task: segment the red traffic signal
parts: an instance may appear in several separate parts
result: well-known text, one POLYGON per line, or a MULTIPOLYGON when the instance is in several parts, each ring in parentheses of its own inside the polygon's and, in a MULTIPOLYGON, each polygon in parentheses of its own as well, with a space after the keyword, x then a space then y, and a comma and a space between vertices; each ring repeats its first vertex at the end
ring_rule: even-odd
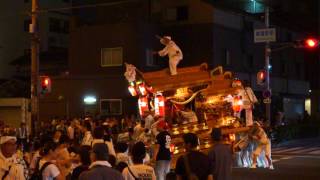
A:
POLYGON ((47 86, 49 85, 49 78, 45 78, 44 80, 44 84, 42 85, 47 86))
POLYGON ((264 85, 266 81, 266 71, 264 70, 260 70, 257 74, 257 84, 260 85, 264 85))
POLYGON ((40 90, 41 94, 51 93, 49 92, 51 92, 51 80, 49 76, 40 76, 41 86, 40 90))
POLYGON ((293 46, 295 48, 299 48, 314 49, 318 47, 320 43, 318 39, 314 38, 310 37, 312 38, 307 38, 303 40, 298 40, 294 41, 293 46))
POLYGON ((309 38, 305 40, 304 43, 306 48, 314 48, 318 46, 319 44, 319 40, 318 40, 314 38, 309 38))

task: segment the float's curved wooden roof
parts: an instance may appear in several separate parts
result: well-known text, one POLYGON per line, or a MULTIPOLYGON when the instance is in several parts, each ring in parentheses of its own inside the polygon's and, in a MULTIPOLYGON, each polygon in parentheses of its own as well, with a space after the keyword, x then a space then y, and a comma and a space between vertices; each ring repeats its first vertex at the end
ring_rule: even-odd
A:
POLYGON ((152 86, 155 91, 168 91, 173 90, 184 87, 190 87, 197 86, 203 84, 210 84, 212 83, 212 79, 210 75, 210 71, 209 71, 202 65, 200 66, 195 66, 182 68, 178 68, 178 74, 174 76, 170 75, 169 69, 163 69, 165 70, 143 73, 142 76, 144 80, 148 85, 152 86))

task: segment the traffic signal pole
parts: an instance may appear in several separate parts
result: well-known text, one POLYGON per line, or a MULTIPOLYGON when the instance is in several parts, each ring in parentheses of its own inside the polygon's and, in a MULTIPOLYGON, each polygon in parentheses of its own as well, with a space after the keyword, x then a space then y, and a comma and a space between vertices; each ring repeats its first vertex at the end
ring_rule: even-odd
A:
POLYGON ((32 36, 31 43, 31 135, 35 135, 37 131, 37 124, 39 121, 39 100, 38 95, 39 95, 38 91, 39 77, 39 52, 40 42, 38 31, 38 0, 32 0, 31 22, 30 32, 32 36))
MULTIPOLYGON (((266 85, 265 90, 269 92, 271 92, 270 84, 270 68, 269 70, 270 58, 271 52, 270 43, 268 42, 266 42, 265 47, 265 62, 266 80, 266 85)), ((267 103, 266 104, 266 118, 267 122, 271 123, 271 101, 267 103)), ((269 7, 266 7, 265 10, 265 24, 266 28, 269 28, 270 24, 269 21, 269 7)), ((273 95, 270 95, 270 100, 271 98, 271 96, 273 95)), ((269 93, 271 94, 273 93, 269 93)))

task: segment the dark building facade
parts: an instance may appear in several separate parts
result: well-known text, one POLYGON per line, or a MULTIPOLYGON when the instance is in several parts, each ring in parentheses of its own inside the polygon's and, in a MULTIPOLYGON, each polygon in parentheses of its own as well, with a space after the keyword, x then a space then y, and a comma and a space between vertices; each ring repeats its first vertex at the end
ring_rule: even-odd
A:
MULTIPOLYGON (((264 44, 253 44, 253 29, 264 27, 261 21, 249 16, 215 8, 210 4, 203 1, 169 1, 140 1, 123 6, 117 5, 110 7, 102 7, 96 11, 94 15, 93 26, 78 18, 70 33, 69 64, 69 73, 62 76, 57 76, 53 78, 52 92, 41 99, 40 116, 44 119, 54 116, 57 112, 51 112, 47 109, 58 107, 59 115, 69 117, 78 116, 87 112, 109 116, 119 116, 137 113, 137 99, 129 96, 128 85, 123 75, 125 70, 124 62, 133 64, 141 71, 159 70, 167 67, 167 58, 162 58, 152 55, 152 51, 163 49, 155 35, 170 35, 181 48, 184 54, 184 59, 180 62, 179 67, 197 65, 206 62, 209 66, 214 67, 221 65, 226 69, 235 72, 236 76, 249 82, 258 95, 261 94, 262 88, 256 84, 256 72, 264 68, 264 44), (111 8, 111 14, 105 9, 111 8)), ((273 93, 276 100, 274 110, 293 112, 287 118, 295 118, 305 111, 305 101, 308 97, 309 83, 305 81, 304 58, 303 53, 290 49, 272 55, 272 83, 273 93)), ((292 38, 299 38, 300 34, 284 28, 277 27, 278 41, 286 41, 292 38)))

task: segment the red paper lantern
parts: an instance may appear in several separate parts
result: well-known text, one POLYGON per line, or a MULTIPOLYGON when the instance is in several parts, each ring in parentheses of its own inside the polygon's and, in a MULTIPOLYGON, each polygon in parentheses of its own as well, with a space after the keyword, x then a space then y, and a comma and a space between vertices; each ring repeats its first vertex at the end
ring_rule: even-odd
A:
POLYGON ((175 145, 174 144, 170 144, 170 152, 173 153, 174 153, 175 147, 175 145))
POLYGON ((147 93, 147 91, 144 84, 139 84, 138 86, 140 94, 143 96, 145 96, 147 93))
POLYGON ((137 92, 134 86, 130 85, 128 88, 129 91, 132 96, 136 96, 137 94, 137 92))
POLYGON ((242 98, 239 96, 235 96, 233 100, 233 111, 238 112, 242 111, 241 110, 241 107, 243 104, 242 98))
POLYGON ((148 105, 148 101, 147 97, 140 97, 138 101, 139 108, 139 112, 141 116, 143 116, 145 111, 148 111, 149 109, 148 105))
POLYGON ((232 87, 241 87, 242 86, 242 82, 240 80, 236 79, 232 82, 232 87))
POLYGON ((154 98, 155 108, 155 113, 156 115, 164 117, 165 113, 165 100, 164 96, 160 95, 156 95, 155 100, 154 98))

